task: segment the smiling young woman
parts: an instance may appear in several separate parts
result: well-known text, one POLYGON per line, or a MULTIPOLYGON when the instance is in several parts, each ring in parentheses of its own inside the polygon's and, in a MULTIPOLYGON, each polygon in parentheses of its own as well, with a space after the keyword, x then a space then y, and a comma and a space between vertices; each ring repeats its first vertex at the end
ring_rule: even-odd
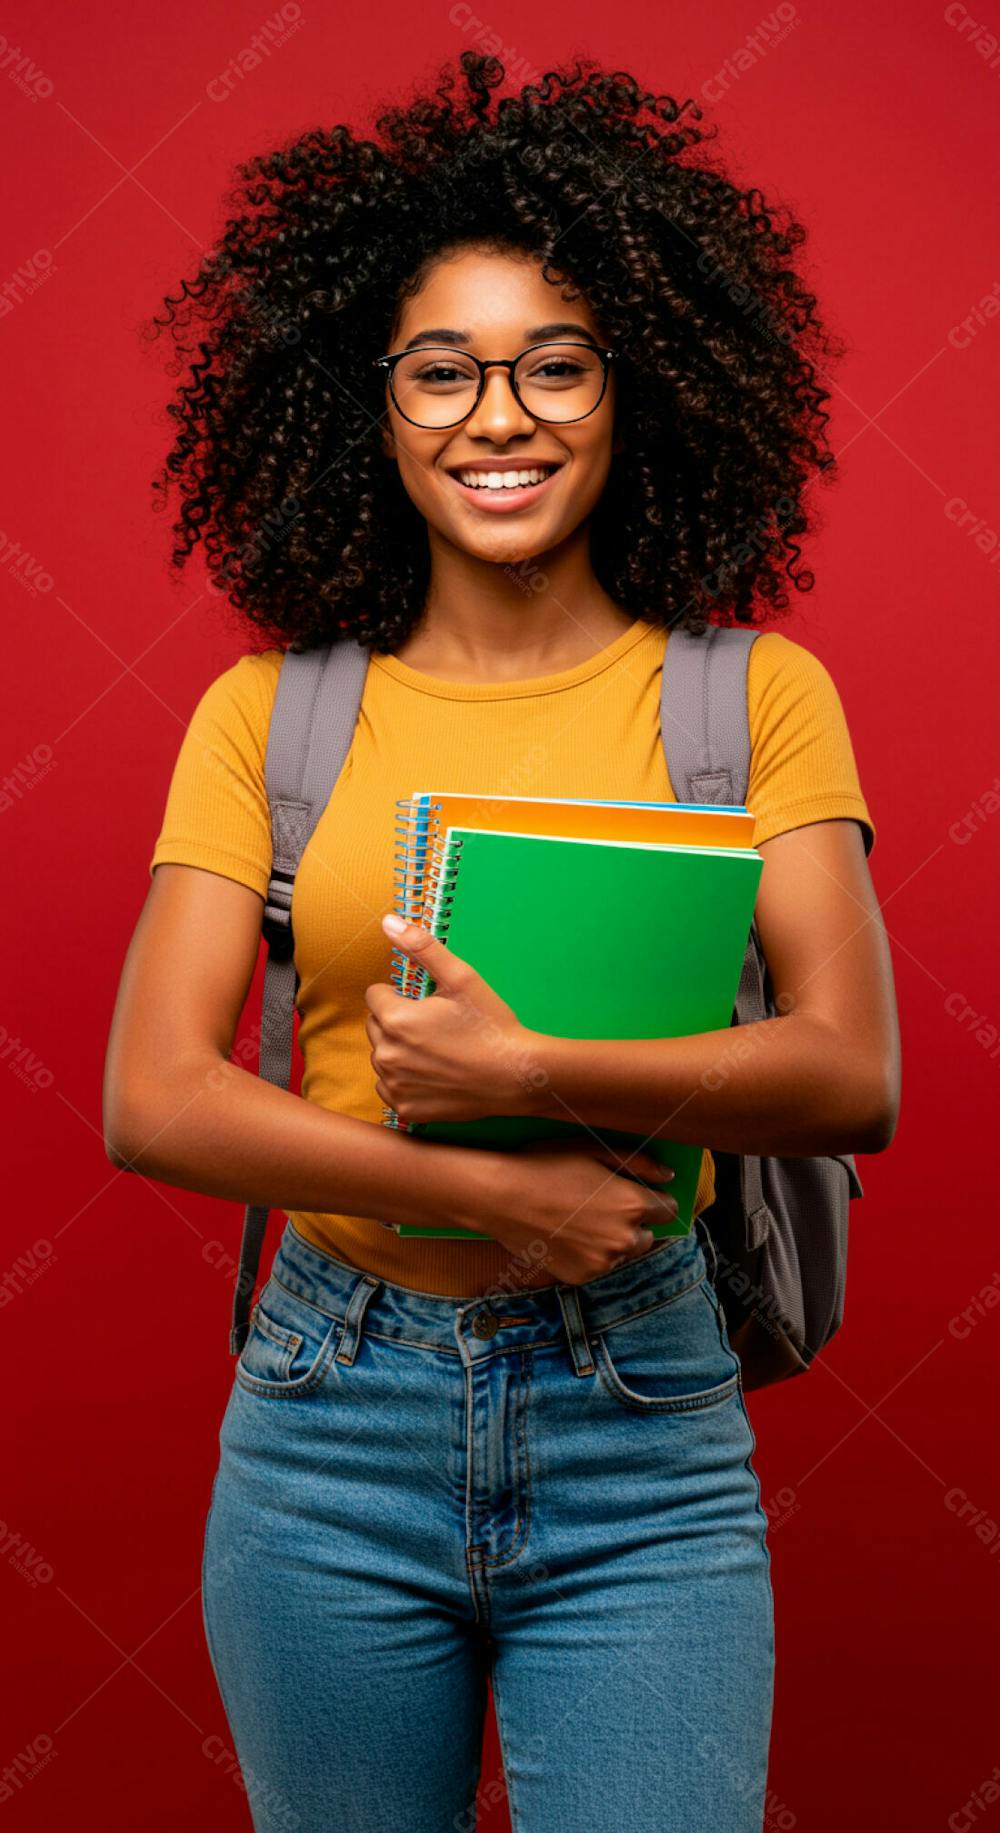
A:
MULTIPOLYGON (((498 1112, 502 1055, 457 1021, 448 983, 404 1017, 388 981, 397 799, 419 782, 467 792, 673 800, 658 732, 663 647, 673 629, 781 615, 807 527, 806 487, 832 468, 817 372, 830 347, 789 256, 804 232, 694 157, 699 111, 590 64, 493 103, 500 65, 463 52, 463 77, 380 117, 378 140, 316 130, 244 167, 245 199, 165 321, 192 372, 171 410, 179 432, 162 481, 181 489, 174 558, 180 567, 200 540, 216 585, 265 641, 207 684, 181 744, 114 1015, 105 1071, 105 1137, 112 1162, 184 1188, 283 1209, 288 1221, 234 1373, 204 1542, 205 1630, 257 1827, 429 1830, 473 1824, 488 1676, 492 1681, 513 1822, 524 1833, 760 1833, 764 1807, 775 1654, 770 1556, 740 1372, 703 1250, 715 1168, 705 1149, 691 1235, 654 1241, 648 1223, 673 1206, 656 1161, 576 1139, 500 1154, 439 1144, 381 1125, 383 1099, 498 1112), (256 965, 273 849, 263 759, 284 649, 340 637, 370 651, 360 715, 346 764, 304 856, 294 891, 302 1094, 279 1089, 233 1060, 236 1031, 256 965), (382 1220, 462 1224, 486 1240, 398 1237, 382 1220)), ((547 1075, 538 1110, 649 1134, 758 1155, 882 1149, 891 1140, 899 1099, 898 1037, 888 949, 866 861, 875 839, 836 685, 812 652, 776 630, 763 630, 749 657, 750 805, 764 866, 755 914, 782 1016, 765 1021, 767 1045, 714 1075, 723 1034, 595 1044, 528 1033, 547 1075)), ((499 1037, 523 1041, 517 1017, 481 982, 499 1037)))

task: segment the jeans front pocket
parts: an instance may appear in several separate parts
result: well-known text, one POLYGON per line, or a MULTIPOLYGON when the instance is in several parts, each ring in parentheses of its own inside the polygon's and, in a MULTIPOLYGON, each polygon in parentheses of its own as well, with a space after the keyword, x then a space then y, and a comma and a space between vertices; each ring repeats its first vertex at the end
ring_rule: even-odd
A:
POLYGON ((235 1366, 235 1381, 245 1391, 262 1397, 301 1398, 317 1393, 337 1352, 345 1320, 333 1317, 289 1289, 271 1275, 252 1310, 248 1338, 235 1366))
POLYGON ((605 1328, 594 1339, 599 1375, 606 1390, 623 1406, 649 1411, 682 1413, 702 1410, 724 1402, 740 1390, 740 1364, 726 1337, 720 1306, 716 1303, 707 1272, 681 1292, 605 1328))

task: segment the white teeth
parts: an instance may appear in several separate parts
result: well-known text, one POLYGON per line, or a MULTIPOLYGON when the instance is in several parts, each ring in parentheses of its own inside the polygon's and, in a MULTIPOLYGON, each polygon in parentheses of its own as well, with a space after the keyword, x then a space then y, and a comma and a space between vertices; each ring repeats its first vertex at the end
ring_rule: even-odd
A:
POLYGON ((473 488, 510 489, 539 483, 549 476, 556 466, 548 467, 486 472, 472 471, 460 471, 455 474, 463 485, 473 488))

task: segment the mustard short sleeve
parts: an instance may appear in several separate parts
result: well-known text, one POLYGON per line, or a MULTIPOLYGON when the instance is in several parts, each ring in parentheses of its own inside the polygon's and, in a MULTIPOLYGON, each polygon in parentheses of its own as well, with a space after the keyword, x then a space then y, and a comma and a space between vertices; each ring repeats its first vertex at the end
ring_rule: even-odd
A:
POLYGON ((778 632, 768 631, 757 637, 751 650, 748 671, 748 703, 752 753, 746 805, 755 816, 754 846, 790 829, 828 818, 854 818, 861 824, 866 856, 874 846, 876 831, 860 783, 850 734, 839 694, 828 669, 812 652, 778 632))
POLYGON ((227 876, 266 896, 271 870, 271 823, 264 773, 267 733, 283 652, 273 650, 244 656, 210 683, 198 702, 180 746, 169 787, 161 829, 149 864, 150 875, 160 863, 185 863, 227 876))

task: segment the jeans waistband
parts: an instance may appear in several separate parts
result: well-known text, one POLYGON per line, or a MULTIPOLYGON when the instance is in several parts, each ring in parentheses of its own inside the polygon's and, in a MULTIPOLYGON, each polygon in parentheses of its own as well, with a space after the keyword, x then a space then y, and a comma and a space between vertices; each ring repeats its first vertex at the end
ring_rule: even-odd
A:
POLYGON ((700 1281, 707 1269, 699 1233, 703 1226, 698 1218, 688 1235, 660 1240, 645 1254, 583 1284, 560 1284, 520 1291, 494 1290, 473 1298, 453 1298, 404 1287, 357 1268, 309 1242, 287 1221, 270 1273, 280 1284, 333 1318, 349 1318, 380 1336, 473 1359, 550 1344, 568 1335, 578 1369, 584 1373, 589 1365, 588 1336, 654 1307, 700 1281))

